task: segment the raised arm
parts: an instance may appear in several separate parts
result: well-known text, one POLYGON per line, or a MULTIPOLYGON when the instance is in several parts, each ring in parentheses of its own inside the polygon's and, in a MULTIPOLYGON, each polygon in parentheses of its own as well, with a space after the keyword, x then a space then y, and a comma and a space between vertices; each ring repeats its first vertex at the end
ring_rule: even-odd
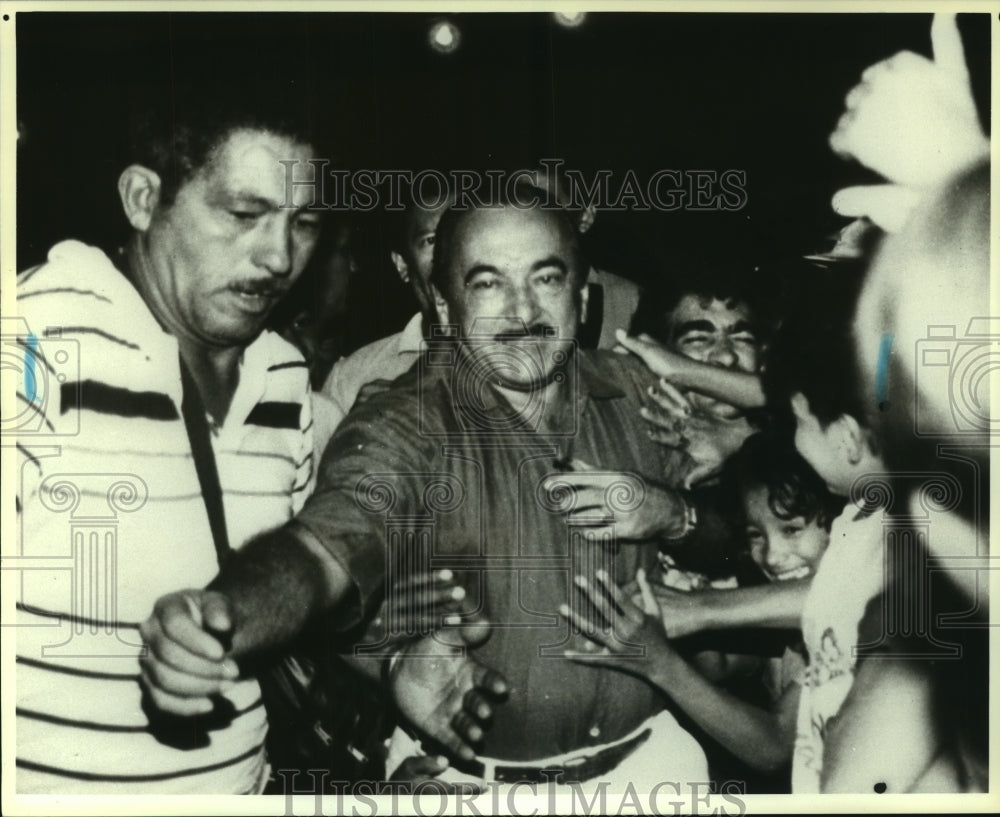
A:
POLYGON ((605 593, 610 592, 622 615, 615 615, 613 621, 588 621, 582 614, 565 607, 563 613, 577 628, 604 649, 597 653, 569 653, 569 657, 582 663, 610 666, 642 678, 668 696, 718 741, 752 767, 773 772, 789 761, 792 751, 800 687, 793 682, 771 710, 751 705, 713 684, 683 659, 668 642, 649 586, 641 572, 638 578, 645 608, 641 609, 622 592, 605 581, 600 590, 578 576, 577 585, 592 604, 596 615, 608 606, 604 601, 605 593), (634 649, 637 644, 645 648, 643 656, 635 656, 634 649))
POLYGON ((179 715, 195 715, 213 710, 212 696, 222 693, 240 674, 237 660, 285 643, 298 633, 312 615, 343 600, 352 584, 344 568, 329 554, 301 541, 287 526, 253 540, 231 558, 226 567, 207 589, 186 589, 161 597, 140 629, 147 651, 142 663, 142 677, 155 704, 163 711, 179 715))
POLYGON ((666 631, 672 639, 706 630, 719 630, 746 627, 792 629, 801 627, 802 611, 811 583, 811 578, 735 589, 684 592, 653 585, 652 590, 659 606, 666 631))
POLYGON ((667 380, 680 389, 698 391, 739 408, 758 408, 764 406, 765 400, 760 378, 755 375, 703 363, 672 351, 647 335, 631 336, 619 329, 616 338, 621 348, 638 356, 654 374, 667 380))

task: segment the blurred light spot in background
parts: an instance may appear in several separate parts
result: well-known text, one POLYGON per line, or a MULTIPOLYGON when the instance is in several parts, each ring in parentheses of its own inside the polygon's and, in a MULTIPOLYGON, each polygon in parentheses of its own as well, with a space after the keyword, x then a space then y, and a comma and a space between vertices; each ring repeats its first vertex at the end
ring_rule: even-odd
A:
POLYGON ((436 50, 441 53, 449 53, 453 51, 458 47, 461 37, 459 29, 454 24, 446 20, 437 22, 430 28, 429 39, 430 45, 436 50))
POLYGON ((554 12, 553 16, 557 23, 565 27, 577 27, 582 24, 587 13, 578 11, 572 12, 567 11, 565 12, 554 12))

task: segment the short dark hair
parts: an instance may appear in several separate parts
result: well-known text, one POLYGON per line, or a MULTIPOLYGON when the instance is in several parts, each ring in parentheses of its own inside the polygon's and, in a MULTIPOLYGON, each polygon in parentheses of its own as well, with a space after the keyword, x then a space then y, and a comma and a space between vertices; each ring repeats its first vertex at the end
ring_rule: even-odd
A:
POLYGON ((867 429, 870 414, 863 398, 853 332, 854 315, 864 271, 855 267, 836 267, 829 270, 815 270, 800 282, 787 314, 771 345, 763 375, 763 384, 769 407, 779 414, 788 414, 791 396, 800 392, 808 401, 810 410, 824 427, 843 415, 851 416, 867 429))
POLYGON ((724 478, 741 497, 753 487, 766 488, 768 506, 777 518, 784 520, 803 517, 807 524, 814 521, 828 531, 832 522, 843 510, 845 500, 831 493, 821 478, 796 450, 791 434, 772 430, 754 434, 746 440, 741 448, 726 464, 724 478))
POLYGON ((749 260, 707 254, 700 259, 684 261, 682 271, 665 277, 644 290, 630 326, 631 334, 646 333, 665 344, 672 342, 670 316, 684 297, 693 296, 707 302, 718 300, 733 308, 741 304, 746 306, 761 340, 767 340, 773 323, 773 318, 762 295, 765 274, 749 260))
POLYGON ((202 83, 179 84, 172 88, 170 97, 145 106, 130 120, 127 163, 138 163, 155 171, 161 177, 160 203, 171 205, 180 187, 200 170, 229 135, 238 130, 257 130, 289 138, 301 144, 316 145, 316 134, 310 115, 311 106, 305 102, 293 83, 272 83, 269 87, 256 83, 242 87, 229 83, 202 83))
MULTIPOLYGON (((486 200, 483 207, 470 207, 459 201, 443 213, 436 229, 433 259, 430 280, 443 294, 448 295, 448 272, 455 253, 455 239, 459 226, 470 213, 480 209, 497 209, 512 206, 525 209, 516 202, 531 200, 533 193, 535 201, 544 202, 545 191, 527 182, 515 184, 512 196, 503 191, 486 200)), ((570 241, 573 265, 582 284, 589 272, 589 265, 580 240, 580 235, 569 212, 562 208, 548 208, 539 206, 532 209, 551 214, 564 238, 570 241)))
MULTIPOLYGON (((387 239, 390 250, 400 253, 409 262, 411 232, 415 223, 417 212, 424 206, 416 200, 412 186, 408 184, 401 184, 399 190, 399 202, 401 209, 388 209, 384 210, 387 233, 387 239)), ((454 192, 450 184, 442 190, 450 202, 454 196, 454 192)), ((447 179, 447 175, 442 173, 440 177, 447 179)))

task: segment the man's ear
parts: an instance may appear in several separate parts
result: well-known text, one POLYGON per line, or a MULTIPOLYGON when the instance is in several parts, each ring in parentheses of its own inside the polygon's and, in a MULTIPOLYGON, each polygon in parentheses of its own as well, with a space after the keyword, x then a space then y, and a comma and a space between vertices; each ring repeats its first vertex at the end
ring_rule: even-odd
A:
POLYGON ((577 229, 580 234, 584 234, 592 227, 596 217, 596 208, 591 204, 587 204, 580 213, 578 218, 577 229))
POLYGON ((161 184, 161 179, 156 172, 142 165, 134 164, 127 167, 121 174, 118 181, 118 189, 124 212, 127 219, 133 228, 141 232, 148 230, 154 212, 159 203, 161 184))
POLYGON ((837 428, 838 438, 838 445, 842 446, 848 461, 853 466, 858 465, 864 457, 868 446, 868 433, 852 415, 843 414, 834 421, 837 428))
POLYGON ((582 288, 580 291, 580 296, 579 325, 585 324, 587 320, 589 296, 589 285, 585 278, 582 288))
POLYGON ((429 283, 439 324, 449 324, 449 306, 437 287, 433 283, 429 283))
POLYGON ((401 254, 395 251, 391 251, 390 255, 392 262, 396 269, 401 279, 404 283, 408 283, 410 278, 409 268, 407 263, 401 254))

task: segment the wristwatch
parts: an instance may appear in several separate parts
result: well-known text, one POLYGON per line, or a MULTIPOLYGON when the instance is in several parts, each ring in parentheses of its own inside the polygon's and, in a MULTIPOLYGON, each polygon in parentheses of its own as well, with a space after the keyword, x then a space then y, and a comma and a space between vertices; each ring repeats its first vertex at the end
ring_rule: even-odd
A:
POLYGON ((684 507, 683 514, 683 520, 684 524, 682 529, 677 535, 663 537, 670 540, 678 540, 684 538, 697 527, 697 512, 689 493, 678 489, 677 495, 684 507))

